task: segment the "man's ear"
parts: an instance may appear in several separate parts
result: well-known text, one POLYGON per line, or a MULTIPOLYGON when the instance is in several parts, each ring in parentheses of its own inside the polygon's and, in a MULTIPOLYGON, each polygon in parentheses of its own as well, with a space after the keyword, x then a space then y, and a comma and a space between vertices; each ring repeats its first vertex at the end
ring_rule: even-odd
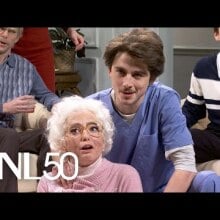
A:
POLYGON ((218 32, 214 32, 214 37, 216 41, 220 41, 220 29, 218 32))
POLYGON ((20 37, 18 36, 15 40, 15 44, 19 41, 20 37))
POLYGON ((110 77, 111 72, 111 68, 108 68, 108 76, 110 77))

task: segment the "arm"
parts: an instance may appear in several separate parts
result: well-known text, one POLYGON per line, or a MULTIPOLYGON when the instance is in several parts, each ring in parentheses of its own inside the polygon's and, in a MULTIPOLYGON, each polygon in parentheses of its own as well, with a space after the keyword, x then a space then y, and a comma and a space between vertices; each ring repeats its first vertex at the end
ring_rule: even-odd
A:
POLYGON ((186 192, 190 185, 193 178, 196 174, 195 157, 195 153, 193 147, 193 143, 191 135, 189 131, 186 126, 186 120, 181 110, 180 105, 178 93, 168 92, 163 98, 161 102, 160 119, 160 130, 164 147, 165 155, 166 159, 172 161, 175 169, 166 186, 164 192, 186 192))
POLYGON ((205 104, 201 105, 194 104, 187 99, 184 103, 182 109, 184 116, 185 114, 187 125, 187 127, 190 128, 195 124, 201 119, 206 117, 206 108, 205 104))
POLYGON ((35 96, 36 100, 37 100, 42 104, 47 107, 48 110, 50 111, 53 105, 61 100, 60 99, 56 94, 55 94, 49 90, 48 89, 42 79, 34 67, 33 78, 33 86, 31 90, 31 95, 35 96))
POLYGON ((206 107, 204 101, 203 95, 202 94, 201 87, 197 78, 196 78, 193 73, 191 77, 190 90, 186 100, 183 105, 182 110, 184 115, 185 115, 187 123, 187 127, 189 127, 189 128, 195 124, 198 120, 206 117, 206 107))
POLYGON ((180 148, 176 148, 173 150, 167 151, 165 154, 167 159, 172 161, 174 165, 175 169, 175 170, 168 183, 164 191, 165 192, 186 192, 191 184, 191 183, 193 179, 196 174, 195 159, 195 155, 192 144, 187 146, 181 147, 180 148))
POLYGON ((196 174, 195 172, 191 172, 182 170, 175 170, 168 183, 164 191, 165 192, 186 192, 191 184, 192 181, 196 174))

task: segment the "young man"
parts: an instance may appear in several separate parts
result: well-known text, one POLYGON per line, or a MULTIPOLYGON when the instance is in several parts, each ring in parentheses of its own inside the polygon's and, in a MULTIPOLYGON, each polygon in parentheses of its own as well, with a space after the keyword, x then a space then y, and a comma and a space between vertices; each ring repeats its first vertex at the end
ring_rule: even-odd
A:
POLYGON ((180 108, 180 98, 176 91, 163 85, 155 80, 163 71, 165 58, 164 57, 162 41, 156 33, 147 29, 134 29, 115 38, 107 45, 104 55, 104 59, 109 71, 109 76, 112 83, 112 88, 94 94, 88 97, 103 101, 110 111, 116 128, 116 132, 113 141, 113 147, 107 157, 110 161, 129 164, 136 168, 141 176, 144 192, 186 192, 196 174, 195 160, 192 139, 186 125, 186 120, 180 108))
MULTIPOLYGON (((38 165, 38 175, 42 175, 42 171, 44 168, 44 164, 46 153, 50 149, 44 135, 44 129, 39 129, 17 133, 13 127, 14 118, 16 113, 25 113, 33 112, 35 107, 35 99, 43 104, 50 110, 54 104, 58 102, 59 98, 53 93, 48 90, 35 68, 28 60, 18 55, 11 53, 11 50, 18 41, 22 35, 23 28, 11 27, 0 27, 0 84, 1 88, 0 93, 0 152, 6 152, 13 162, 17 165, 18 159, 18 152, 30 152, 39 154, 38 165)), ((17 192, 17 179, 9 167, 4 162, 3 169, 3 177, 0 181, 0 192, 17 192)))

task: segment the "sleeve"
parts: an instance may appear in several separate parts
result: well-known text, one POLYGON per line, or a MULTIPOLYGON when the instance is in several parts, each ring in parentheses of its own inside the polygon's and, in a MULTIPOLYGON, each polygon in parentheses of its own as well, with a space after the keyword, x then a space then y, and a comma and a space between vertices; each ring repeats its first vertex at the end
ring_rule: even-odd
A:
POLYGON ((190 133, 186 125, 186 119, 182 112, 182 110, 180 104, 180 99, 179 94, 172 90, 165 92, 159 103, 160 107, 159 114, 159 124, 158 126, 159 130, 159 134, 164 147, 164 152, 169 151, 174 149, 178 147, 180 148, 184 146, 190 145, 194 144, 190 133))
POLYGON ((122 169, 120 171, 121 179, 119 188, 119 192, 143 192, 143 190, 141 180, 139 175, 136 169, 129 165, 124 165, 122 169))
POLYGON ((47 180, 45 176, 42 176, 38 184, 37 188, 37 192, 48 192, 48 187, 47 180))
POLYGON ((187 123, 187 127, 189 127, 190 128, 192 126, 199 120, 206 117, 206 107, 204 101, 203 95, 201 89, 201 87, 197 78, 196 78, 193 73, 191 77, 190 89, 189 93, 184 104, 183 105, 182 110, 184 115, 185 115, 187 123))
POLYGON ((49 111, 51 110, 52 106, 56 103, 60 101, 60 98, 55 94, 48 89, 40 76, 37 71, 35 67, 34 69, 33 78, 33 86, 31 91, 31 95, 34 95, 37 100, 41 103, 46 106, 49 111))

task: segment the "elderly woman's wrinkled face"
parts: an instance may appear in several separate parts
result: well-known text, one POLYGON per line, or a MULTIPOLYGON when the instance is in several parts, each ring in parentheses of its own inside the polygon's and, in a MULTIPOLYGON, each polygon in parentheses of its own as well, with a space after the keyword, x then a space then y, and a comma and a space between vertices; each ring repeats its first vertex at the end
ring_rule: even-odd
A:
POLYGON ((66 119, 65 123, 64 146, 63 146, 65 151, 75 153, 78 157, 79 162, 79 166, 83 167, 91 165, 93 163, 101 156, 104 149, 104 142, 103 127, 97 119, 94 113, 85 110, 78 112, 74 112, 66 119))

